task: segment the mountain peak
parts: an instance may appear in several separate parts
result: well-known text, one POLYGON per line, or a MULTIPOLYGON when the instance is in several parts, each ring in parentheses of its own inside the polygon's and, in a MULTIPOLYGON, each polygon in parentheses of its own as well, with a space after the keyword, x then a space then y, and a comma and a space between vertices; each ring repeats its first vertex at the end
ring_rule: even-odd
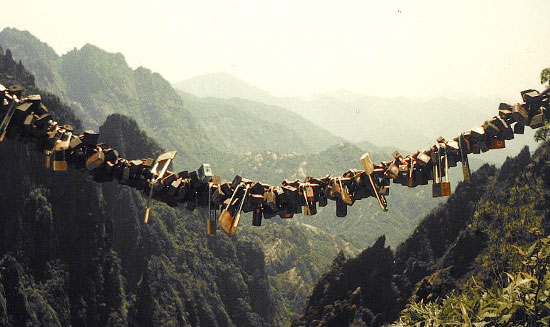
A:
POLYGON ((271 103, 273 98, 268 92, 250 84, 226 72, 215 72, 194 77, 177 83, 173 85, 176 88, 196 96, 203 97, 234 98, 242 98, 267 103, 271 103))
MULTIPOLYGON (((47 43, 43 42, 27 30, 21 30, 11 27, 5 27, 0 33, 0 43, 4 48, 9 49, 17 56, 21 57, 20 54, 27 53, 31 53, 36 56, 40 56, 45 61, 49 61, 57 59, 60 56, 47 43)), ((27 58, 18 58, 23 60, 27 58)))

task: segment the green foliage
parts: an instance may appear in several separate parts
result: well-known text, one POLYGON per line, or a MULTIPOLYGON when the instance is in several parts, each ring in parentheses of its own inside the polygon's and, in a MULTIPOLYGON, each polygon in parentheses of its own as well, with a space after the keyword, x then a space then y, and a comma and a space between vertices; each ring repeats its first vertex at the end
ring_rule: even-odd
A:
POLYGON ((541 84, 545 84, 550 85, 550 68, 545 68, 547 69, 543 69, 540 74, 541 84))
POLYGON ((536 142, 549 142, 550 140, 550 124, 546 123, 543 127, 539 128, 535 133, 534 138, 536 142))
POLYGON ((550 326, 550 262, 550 238, 546 237, 538 240, 526 248, 516 247, 521 267, 519 271, 511 273, 506 273, 505 283, 488 288, 478 284, 474 277, 462 292, 449 295, 439 303, 410 303, 402 313, 400 319, 394 326, 471 326, 475 327, 490 326, 550 326))

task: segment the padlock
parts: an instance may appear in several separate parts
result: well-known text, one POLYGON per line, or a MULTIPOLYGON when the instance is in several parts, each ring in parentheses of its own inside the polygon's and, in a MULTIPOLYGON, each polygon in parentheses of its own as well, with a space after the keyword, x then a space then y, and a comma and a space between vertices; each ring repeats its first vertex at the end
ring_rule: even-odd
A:
POLYGON ((210 165, 208 164, 202 164, 197 171, 197 175, 199 180, 204 183, 210 181, 213 176, 212 170, 210 165))
POLYGON ((489 138, 488 139, 488 147, 491 149, 501 149, 505 148, 505 141, 500 139, 496 137, 491 137, 489 138))
POLYGON ((105 153, 105 160, 114 163, 120 157, 118 151, 115 149, 109 149, 104 151, 105 153))
POLYGON ((216 220, 207 220, 207 235, 210 236, 215 236, 217 232, 217 225, 216 220))
POLYGON ((441 196, 450 196, 451 194, 451 187, 450 183, 449 170, 448 157, 447 150, 444 144, 441 144, 439 150, 440 154, 439 157, 440 161, 440 165, 439 166, 441 170, 439 175, 441 179, 441 196), (443 181, 443 174, 445 177, 445 181, 443 181))
POLYGON ((51 166, 51 162, 52 156, 53 154, 51 150, 45 150, 45 159, 44 163, 45 169, 49 170, 51 166))
POLYGON ((347 204, 343 202, 340 198, 337 198, 336 201, 336 216, 339 217, 345 217, 347 214, 347 204))
POLYGON ((536 129, 541 127, 544 126, 545 121, 544 120, 544 110, 542 107, 539 112, 532 117, 530 122, 529 123, 529 127, 533 128, 531 129, 536 129))
POLYGON ((17 96, 13 95, 11 95, 11 100, 6 110, 1 123, 0 124, 0 141, 1 143, 4 139, 6 135, 7 129, 9 125, 16 108, 16 105, 18 102, 17 96))
POLYGON ((243 185, 244 184, 242 184, 237 185, 237 186, 233 192, 231 197, 226 207, 221 213, 219 219, 220 226, 221 226, 223 230, 227 233, 231 233, 231 226, 233 225, 233 221, 234 221, 233 215, 230 211, 230 208, 233 204, 236 195, 239 190, 243 185))
POLYGON ((392 155, 396 161, 397 160, 400 161, 402 157, 402 156, 398 151, 394 151, 392 154, 392 155))
POLYGON ((524 102, 528 104, 534 104, 539 103, 542 101, 542 97, 540 93, 536 90, 532 89, 528 89, 521 92, 520 93, 524 102))
POLYGON ((407 186, 410 188, 417 186, 416 182, 415 173, 414 174, 417 160, 416 159, 411 157, 411 162, 408 173, 408 179, 407 186))
POLYGON ((409 179, 410 171, 408 161, 403 160, 399 166, 398 165, 399 170, 399 174, 397 178, 397 182, 402 185, 405 186, 409 185, 409 179))
POLYGON ((94 147, 98 144, 99 140, 99 133, 96 132, 92 130, 86 130, 85 132, 84 130, 84 135, 82 141, 85 145, 92 147, 94 147))
POLYGON ((527 124, 529 117, 529 115, 526 109, 525 109, 524 105, 518 103, 513 106, 512 111, 512 119, 518 123, 525 125, 527 124))
POLYGON ((308 199, 305 185, 302 185, 301 188, 301 192, 304 199, 305 204, 304 207, 304 215, 307 216, 311 216, 312 214, 310 208, 309 201, 308 199))
POLYGON ((149 194, 144 217, 144 223, 148 223, 151 204, 154 187, 157 182, 163 178, 169 166, 175 157, 178 151, 169 151, 158 156, 151 168, 149 173, 153 176, 148 180, 149 186, 149 194))
POLYGON ((17 128, 21 126, 27 117, 28 116, 32 115, 32 109, 31 111, 32 103, 30 102, 23 102, 16 106, 15 110, 12 117, 11 122, 12 125, 17 128))
MULTIPOLYGON (((208 210, 207 231, 207 235, 212 236, 216 235, 217 229, 215 216, 212 212, 213 209, 212 204, 212 190, 213 184, 209 182, 208 189, 208 210)), ((179 179, 173 182, 173 183, 181 180, 179 179)))
POLYGON ((431 152, 431 159, 433 170, 432 196, 435 198, 443 196, 442 195, 441 187, 440 164, 441 164, 439 156, 439 143, 437 146, 437 150, 431 152))
POLYGON ((466 142, 468 142, 464 139, 464 135, 462 132, 459 136, 460 153, 464 182, 469 183, 471 183, 471 175, 467 154, 465 150, 464 150, 466 146, 466 142))
POLYGON ((30 138, 34 136, 34 124, 36 117, 34 114, 31 114, 26 117, 23 123, 23 130, 24 136, 28 137, 30 138))
POLYGON ((53 157, 53 171, 66 171, 67 169, 67 164, 65 152, 67 151, 55 151, 53 157))
POLYGON ((513 128, 514 134, 524 134, 525 125, 523 125, 518 122, 518 123, 515 124, 513 128))
POLYGON ((347 186, 342 183, 342 178, 338 178, 339 186, 339 194, 343 202, 348 205, 352 205, 353 203, 353 201, 348 189, 347 186))
POLYGON ((284 203, 284 204, 281 209, 279 216, 283 219, 289 219, 293 218, 295 211, 294 205, 293 205, 289 203, 284 203))
POLYGON ((456 167, 457 165, 458 158, 459 154, 458 155, 458 150, 451 150, 447 148, 447 154, 448 166, 451 167, 456 167))
POLYGON ((484 125, 485 130, 488 136, 491 137, 499 135, 500 130, 499 129, 494 123, 493 121, 486 121, 484 125))
POLYGON ((324 192, 320 192, 319 197, 319 202, 318 200, 319 207, 326 207, 328 205, 328 201, 327 197, 326 197, 324 192))
POLYGON ((429 183, 429 179, 430 171, 427 165, 419 164, 419 162, 418 161, 415 167, 415 171, 413 176, 415 180, 417 185, 428 185, 429 183))
POLYGON ((360 160, 363 167, 365 171, 365 173, 368 177, 371 187, 372 192, 376 198, 382 211, 385 212, 387 211, 387 203, 384 195, 380 194, 380 186, 377 180, 375 180, 372 175, 375 169, 372 161, 369 154, 367 152, 361 156, 360 160))
POLYGON ((500 117, 494 117, 496 118, 494 121, 495 125, 499 128, 500 132, 499 137, 501 139, 507 140, 511 140, 514 138, 514 134, 513 130, 510 126, 505 120, 500 117))
POLYGON ((424 151, 420 152, 419 152, 416 157, 418 160, 424 164, 428 164, 431 160, 431 157, 424 151))
POLYGON ((389 177, 391 179, 395 179, 398 177, 399 173, 399 167, 393 162, 391 162, 386 168, 385 175, 389 177))
POLYGON ((458 143, 457 138, 452 139, 454 140, 450 140, 446 142, 446 145, 449 150, 457 152, 459 149, 460 148, 458 143))
POLYGON ((261 226, 263 213, 263 207, 256 207, 254 210, 253 214, 252 225, 255 226, 261 226))
POLYGON ((498 108, 499 114, 499 116, 505 119, 512 114, 512 106, 506 103, 500 103, 498 108))
POLYGON ((101 148, 99 148, 98 151, 88 158, 86 162, 86 169, 90 171, 91 171, 99 167, 104 163, 105 159, 104 154, 101 148))
POLYGON ((245 187, 245 190, 239 207, 237 212, 236 213, 230 230, 231 234, 236 234, 237 229, 242 213, 243 206, 247 198, 248 193, 250 186, 248 183, 245 187))

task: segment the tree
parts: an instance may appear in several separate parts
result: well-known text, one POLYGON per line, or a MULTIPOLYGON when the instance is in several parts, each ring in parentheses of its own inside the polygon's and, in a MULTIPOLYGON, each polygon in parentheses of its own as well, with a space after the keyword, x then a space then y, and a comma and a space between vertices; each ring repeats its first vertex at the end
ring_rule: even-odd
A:
POLYGON ((545 68, 547 69, 543 69, 540 74, 541 80, 541 84, 545 84, 546 83, 549 87, 550 85, 550 68, 545 68))

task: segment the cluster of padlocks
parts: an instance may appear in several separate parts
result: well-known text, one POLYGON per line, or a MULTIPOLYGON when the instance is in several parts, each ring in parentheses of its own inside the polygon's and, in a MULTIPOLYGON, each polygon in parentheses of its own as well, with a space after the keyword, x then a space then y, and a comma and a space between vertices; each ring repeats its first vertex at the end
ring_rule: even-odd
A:
POLYGON ((364 198, 375 197, 382 211, 387 211, 387 202, 385 196, 389 195, 389 187, 391 182, 410 187, 427 184, 433 180, 433 197, 450 196, 449 169, 461 162, 464 180, 471 182, 468 155, 505 147, 505 141, 513 139, 515 134, 523 134, 525 126, 540 128, 550 119, 549 100, 550 88, 541 93, 535 90, 528 90, 521 92, 524 103, 512 105, 501 103, 496 116, 481 125, 450 140, 439 137, 436 144, 429 149, 404 156, 395 151, 392 160, 375 165, 367 153, 360 158, 364 170, 350 169, 340 177, 326 176, 322 178, 308 177, 304 180, 284 180, 281 186, 273 186, 236 176, 231 182, 221 181, 220 177, 213 175, 210 165, 204 164, 196 171, 171 172, 167 169, 176 155, 175 151, 167 152, 154 159, 149 158, 133 160, 122 158, 117 151, 99 142, 99 134, 93 131, 86 131, 81 134, 76 133, 71 125, 61 125, 52 118, 41 101, 40 95, 29 95, 22 98, 23 88, 17 85, 6 88, 0 84, 0 142, 6 137, 24 142, 36 142, 38 151, 45 153, 45 167, 57 171, 65 171, 68 167, 88 172, 98 182, 117 181, 122 184, 141 190, 149 196, 143 222, 148 223, 151 199, 155 198, 174 207, 184 203, 190 211, 197 207, 208 208, 209 215, 207 229, 209 235, 215 235, 218 221, 223 230, 229 233, 235 233, 239 224, 242 212, 253 212, 252 225, 260 226, 263 218, 268 219, 273 217, 292 218, 294 214, 315 215, 318 207, 325 207, 329 200, 336 201, 336 216, 343 217, 347 215, 347 207, 364 198), (218 218, 217 210, 222 210, 218 218))

